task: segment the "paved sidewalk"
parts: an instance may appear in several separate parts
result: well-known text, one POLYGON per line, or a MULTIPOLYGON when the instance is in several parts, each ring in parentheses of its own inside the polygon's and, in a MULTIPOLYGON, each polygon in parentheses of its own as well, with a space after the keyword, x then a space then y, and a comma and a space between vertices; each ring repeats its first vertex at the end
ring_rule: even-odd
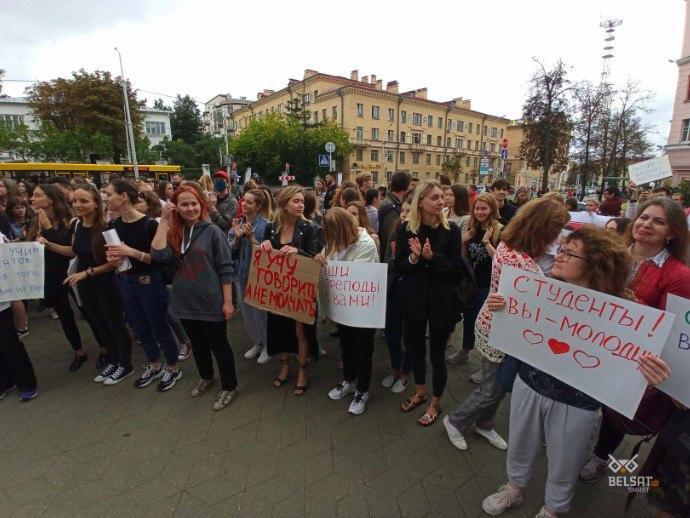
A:
MULTIPOLYGON (((184 377, 169 393, 157 394, 153 386, 140 390, 133 388, 134 376, 114 388, 94 384, 96 347, 82 319, 78 322, 92 359, 76 374, 66 371, 71 354, 58 322, 34 313, 30 314, 31 334, 24 340, 38 372, 40 395, 35 401, 21 405, 13 392, 0 402, 0 516, 281 516, 418 516, 481 517, 481 500, 505 480, 505 454, 474 434, 468 435, 469 449, 463 453, 451 445, 440 422, 426 429, 415 424, 421 410, 409 415, 398 410, 402 398, 379 385, 389 366, 385 344, 377 335, 371 397, 363 416, 348 416, 349 397, 334 403, 325 394, 339 379, 337 342, 326 334, 332 327, 325 325, 321 337, 330 355, 309 367, 309 389, 303 397, 292 396, 293 382, 279 390, 270 387, 279 363, 259 365, 242 357, 247 342, 239 319, 230 324, 230 339, 235 349, 240 385, 237 399, 227 409, 215 413, 211 408, 215 392, 194 400, 188 394, 198 377, 191 357, 183 366, 184 377)), ((624 492, 601 483, 580 485, 571 517, 623 517, 624 492)), ((475 367, 474 363, 449 368, 449 384, 442 405, 449 411, 475 387, 467 379, 475 367)), ((543 457, 523 504, 504 516, 533 516, 542 504, 545 467, 543 457)), ((628 516, 651 517, 643 496, 639 496, 628 516)), ((497 429, 506 439, 508 400, 501 405, 497 429)), ((141 348, 135 346, 135 365, 138 373, 144 358, 141 348)), ((620 450, 623 457, 630 448, 629 442, 620 450)))

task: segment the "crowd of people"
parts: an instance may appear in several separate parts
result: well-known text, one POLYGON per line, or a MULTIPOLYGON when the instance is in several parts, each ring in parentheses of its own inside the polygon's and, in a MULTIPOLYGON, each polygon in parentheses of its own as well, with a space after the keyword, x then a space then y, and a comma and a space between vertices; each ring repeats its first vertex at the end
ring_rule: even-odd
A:
MULTIPOLYGON (((629 184, 627 200, 615 186, 605 189, 603 203, 589 197, 582 212, 577 199, 554 192, 535 197, 526 187, 513 191, 505 179, 496 179, 486 191, 451 183, 447 177, 422 182, 405 172, 394 172, 388 185, 376 187, 370 172, 339 184, 332 173, 310 187, 286 186, 274 192, 254 176, 241 187, 236 174, 221 171, 192 182, 174 174, 170 181, 130 180, 113 176, 99 186, 87 180, 54 179, 37 185, 0 178, 0 238, 3 242, 36 241, 45 246, 45 293, 40 307, 54 313, 74 354, 68 368, 76 372, 89 360, 72 307, 79 308, 98 345, 95 382, 111 387, 134 375, 132 343, 141 344, 148 362, 133 384, 139 390, 155 382, 157 392, 168 392, 183 375, 182 364, 193 355, 197 380, 189 396, 201 397, 219 380, 213 410, 222 410, 234 400, 238 385, 234 352, 227 336, 227 323, 239 310, 249 341, 243 356, 263 364, 276 357, 280 360, 272 385, 278 390, 289 382, 296 359, 293 393, 298 398, 308 390, 308 366, 325 352, 317 340, 318 317, 312 325, 253 307, 244 301, 254 245, 282 256, 297 254, 319 261, 384 262, 388 267, 386 322, 382 334, 389 354, 390 372, 379 384, 398 395, 413 387, 400 403, 400 411, 416 415, 417 424, 426 428, 441 420, 450 442, 460 450, 468 449, 467 434, 473 431, 499 450, 506 450, 507 482, 482 502, 483 511, 495 516, 520 503, 544 445, 548 459, 544 504, 537 517, 552 517, 570 510, 578 480, 595 481, 603 472, 608 458, 628 435, 658 437, 640 474, 651 474, 661 482, 648 493, 662 516, 687 516, 690 512, 688 448, 679 434, 690 428, 689 410, 655 387, 673 374, 661 357, 642 356, 638 371, 649 385, 634 419, 628 419, 555 377, 505 354, 488 344, 494 314, 506 309, 499 285, 504 266, 512 266, 664 310, 669 293, 690 299, 688 215, 681 195, 661 186, 651 190, 629 184), (467 362, 476 347, 481 367, 469 377, 477 386, 458 406, 441 418, 449 365, 467 362), (502 437, 493 426, 497 408, 510 392, 509 438, 502 437), (598 425, 600 431, 591 457, 587 455, 598 425)), ((0 399, 15 388, 23 402, 38 395, 38 384, 31 360, 21 339, 29 333, 27 301, 0 302, 0 399)), ((338 324, 332 334, 340 343, 342 377, 327 394, 333 401, 352 395, 348 413, 361 415, 372 398, 372 361, 376 330, 338 324)))

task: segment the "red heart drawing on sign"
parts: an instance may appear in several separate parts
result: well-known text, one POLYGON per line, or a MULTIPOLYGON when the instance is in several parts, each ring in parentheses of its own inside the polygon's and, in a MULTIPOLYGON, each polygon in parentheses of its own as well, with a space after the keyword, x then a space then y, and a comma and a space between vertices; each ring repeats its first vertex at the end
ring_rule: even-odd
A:
POLYGON ((542 334, 534 332, 528 329, 523 331, 523 337, 529 344, 533 346, 541 343, 544 341, 544 337, 542 334))
POLYGON ((569 352, 570 347, 567 343, 557 340, 553 338, 550 338, 547 343, 552 352, 557 355, 562 354, 569 352))
POLYGON ((582 369, 595 368, 600 365, 600 359, 594 355, 590 355, 585 352, 581 350, 577 350, 573 353, 573 357, 576 362, 582 369))

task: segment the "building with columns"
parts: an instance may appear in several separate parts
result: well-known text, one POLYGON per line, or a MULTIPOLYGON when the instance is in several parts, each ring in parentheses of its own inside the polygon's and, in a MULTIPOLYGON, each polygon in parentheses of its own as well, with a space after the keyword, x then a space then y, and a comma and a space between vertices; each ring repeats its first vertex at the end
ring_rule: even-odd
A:
POLYGON ((675 186, 684 180, 690 180, 690 2, 686 1, 686 7, 683 42, 680 59, 676 61, 678 68, 678 79, 669 139, 666 149, 673 173, 672 181, 675 186))

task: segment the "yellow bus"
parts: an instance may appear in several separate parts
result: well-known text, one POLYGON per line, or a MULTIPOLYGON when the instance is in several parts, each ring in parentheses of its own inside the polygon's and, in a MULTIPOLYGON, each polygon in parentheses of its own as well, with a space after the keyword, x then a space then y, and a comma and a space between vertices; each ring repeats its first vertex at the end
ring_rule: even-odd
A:
MULTIPOLYGON (((56 176, 64 176, 69 178, 78 177, 90 177, 96 180, 107 181, 110 174, 116 173, 122 176, 132 177, 134 170, 132 164, 94 164, 72 163, 31 163, 27 162, 5 163, 0 162, 0 177, 10 177, 18 180, 24 178, 44 179, 56 176)), ((177 173, 181 174, 181 167, 176 165, 139 165, 138 168, 140 177, 152 177, 158 180, 169 179, 171 175, 177 173)))

